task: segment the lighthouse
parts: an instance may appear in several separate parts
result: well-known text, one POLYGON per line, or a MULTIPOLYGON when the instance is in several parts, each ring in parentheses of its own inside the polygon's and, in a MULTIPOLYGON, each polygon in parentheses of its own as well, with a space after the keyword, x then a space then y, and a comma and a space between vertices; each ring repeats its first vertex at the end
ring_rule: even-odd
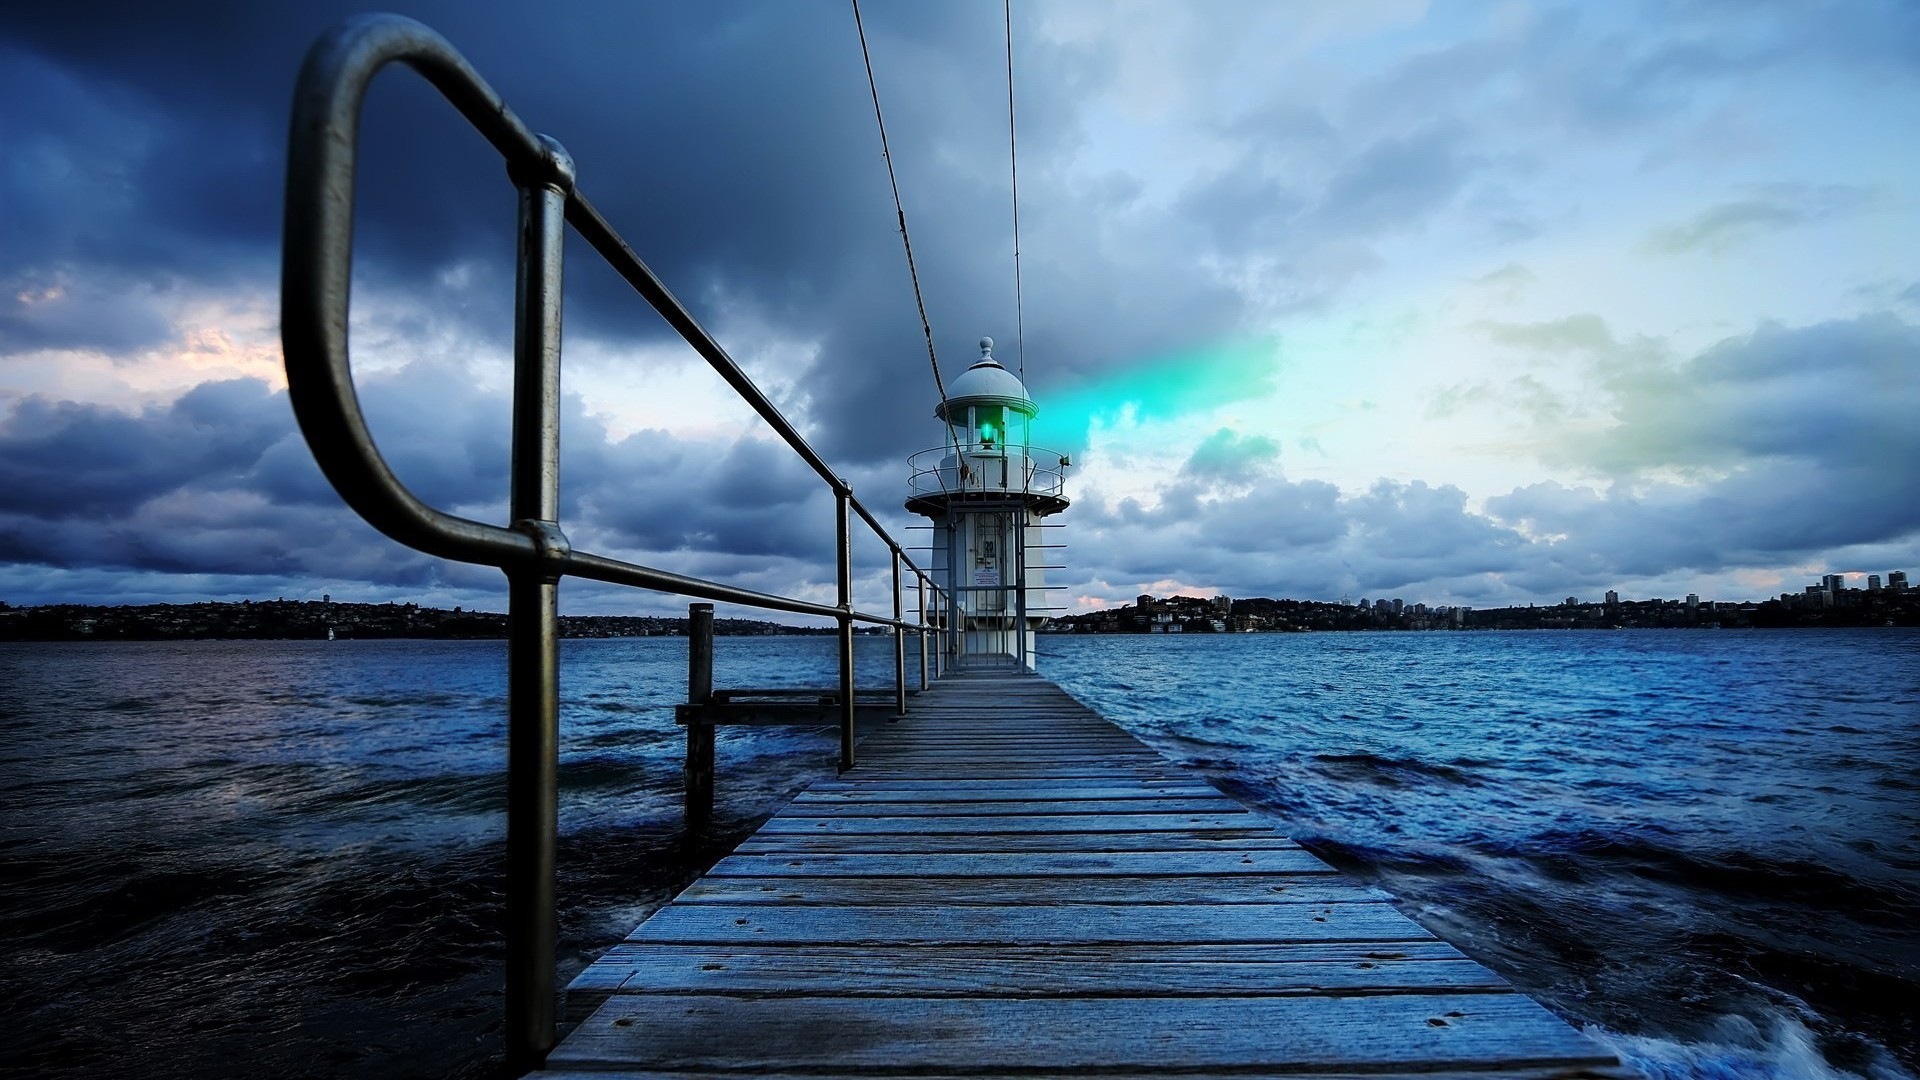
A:
POLYGON ((949 662, 958 666, 1033 666, 1035 631, 1044 617, 1046 553, 1061 546, 1048 543, 1046 518, 1067 508, 1063 482, 1069 458, 1031 446, 1028 429, 1037 409, 1020 378, 993 359, 991 337, 980 341, 981 358, 953 381, 934 413, 947 429, 947 443, 910 456, 910 494, 905 508, 932 521, 931 575, 945 586, 945 609, 926 612, 930 622, 949 629, 949 662))

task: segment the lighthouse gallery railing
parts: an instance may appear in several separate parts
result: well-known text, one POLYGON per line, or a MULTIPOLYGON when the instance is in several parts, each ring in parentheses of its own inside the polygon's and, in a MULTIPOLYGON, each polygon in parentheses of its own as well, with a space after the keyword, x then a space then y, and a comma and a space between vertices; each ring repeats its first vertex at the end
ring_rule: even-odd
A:
POLYGON ((557 818, 557 581, 568 576, 834 620, 838 625, 842 767, 853 765, 854 692, 852 623, 890 626, 894 632, 896 701, 905 710, 905 633, 919 634, 925 659, 929 592, 942 611, 941 592, 838 475, 671 293, 576 187, 573 161, 558 143, 529 129, 445 39, 417 21, 374 14, 349 20, 315 42, 298 77, 290 130, 282 276, 282 334, 290 397, 303 434, 324 474, 352 509, 389 537, 430 555, 503 569, 509 582, 509 705, 506 1043, 510 1066, 534 1068, 555 1042, 554 859, 557 818), (502 156, 519 194, 509 527, 468 520, 427 505, 402 484, 385 463, 360 408, 351 373, 348 325, 357 142, 364 94, 378 71, 394 61, 407 65, 433 85, 502 156), (836 493, 837 605, 824 605, 664 571, 572 548, 558 523, 562 240, 570 224, 718 373, 836 493), (853 608, 850 512, 858 515, 890 549, 895 599, 890 617, 853 608), (917 623, 902 620, 901 568, 918 582, 917 623))

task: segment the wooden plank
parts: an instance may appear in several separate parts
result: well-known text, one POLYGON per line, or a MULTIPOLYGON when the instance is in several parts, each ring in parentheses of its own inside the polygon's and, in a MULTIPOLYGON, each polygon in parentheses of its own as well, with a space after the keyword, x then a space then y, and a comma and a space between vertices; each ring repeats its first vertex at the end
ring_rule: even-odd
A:
POLYGON ((862 834, 867 835, 903 834, 920 836, 954 834, 989 836, 1017 834, 1118 834, 1179 831, 1202 833, 1210 831, 1242 831, 1263 827, 1265 821, 1240 808, 1230 812, 1035 815, 807 816, 779 815, 767 821, 757 835, 768 838, 789 834, 818 835, 862 834))
POLYGON ((1160 777, 1117 776, 1008 778, 919 777, 915 778, 884 777, 874 774, 860 774, 854 781, 824 780, 806 790, 810 793, 824 794, 847 793, 869 793, 876 797, 917 794, 935 795, 946 793, 959 797, 980 793, 1042 789, 1055 791, 1098 790, 1122 787, 1141 792, 1155 792, 1210 787, 1187 775, 1160 777))
POLYGON ((1299 941, 1430 941, 1432 935, 1385 902, 1320 904, 1074 905, 1070 906, 982 905, 938 907, 864 906, 817 907, 704 904, 669 904, 631 934, 629 941, 735 944, 1001 944, 1024 945, 1104 943, 1277 943, 1299 941))
POLYGON ((1516 994, 1394 995, 1309 998, 1230 996, 1207 998, 1039 998, 1033 999, 661 996, 620 994, 582 1024, 548 1059, 556 1067, 586 1068, 641 1064, 649 1067, 762 1073, 783 1070, 1007 1071, 1156 1069, 1297 1072, 1367 1069, 1469 1069, 1509 1062, 1522 1065, 1609 1066, 1616 1060, 1527 998, 1516 994))
POLYGON ((1378 890, 1321 874, 1247 874, 1221 875, 994 877, 859 877, 705 876, 678 895, 674 903, 761 903, 786 905, 1087 904, 1153 904, 1382 902, 1389 898, 1378 890))
POLYGON ((1088 765, 1041 765, 1027 761, 985 761, 967 764, 928 765, 924 763, 901 763, 897 765, 861 765, 860 780, 1009 780, 1024 778, 1061 778, 1065 780, 1087 776, 1104 780, 1181 780, 1190 784, 1192 777, 1165 767, 1164 761, 1149 761, 1143 757, 1138 763, 1092 763, 1088 765))
POLYGON ((901 753, 870 753, 861 757, 861 766, 877 774, 908 766, 973 766, 990 764, 1031 768, 1108 768, 1123 769, 1148 768, 1165 769, 1165 759, 1145 751, 1125 752, 1108 750, 1086 751, 1063 750, 1043 751, 1019 750, 947 750, 924 749, 901 753))
POLYGON ((1255 850, 1017 853, 1003 851, 939 853, 802 853, 758 854, 737 851, 711 868, 706 876, 857 877, 912 877, 1109 876, 1287 874, 1309 873, 1334 874, 1333 868, 1298 846, 1278 845, 1255 850))
POLYGON ((1040 834, 996 834, 989 839, 968 835, 850 834, 828 835, 758 833, 735 849, 742 854, 834 853, 839 854, 885 853, 1080 852, 1094 854, 1133 851, 1194 851, 1239 852, 1293 848, 1298 845, 1268 829, 1180 831, 1089 834, 1048 833, 1040 834))
MULTIPOLYGON (((1437 1070, 1366 1072, 1312 1072, 1316 1080, 1645 1080, 1631 1068, 1549 1065, 1544 1067, 1486 1068, 1479 1070, 1437 1070)), ((714 1071, 687 1072, 673 1068, 594 1068, 589 1072, 578 1072, 565 1068, 556 1072, 540 1072, 541 1080, 714 1080, 714 1071)), ((913 1069, 914 1080, 1033 1080, 1034 1072, 990 1072, 913 1069)), ((1180 1080, 1246 1080, 1246 1071, 1182 1070, 1180 1080)), ((1150 1072, 1099 1070, 1100 1080, 1163 1080, 1170 1074, 1157 1069, 1150 1072)), ((819 1072, 755 1072, 755 1080, 820 1080, 819 1072)))
POLYGON ((1063 806, 1081 802, 1150 803, 1154 801, 1214 799, 1236 806, 1241 805, 1212 787, 1204 785, 1158 786, 1098 785, 1079 787, 1043 784, 1034 784, 1012 788, 948 790, 938 788, 922 791, 894 789, 831 788, 812 787, 797 797, 790 807, 935 807, 974 804, 1048 802, 1063 806))
POLYGON ((1070 815, 1124 816, 1178 814, 1247 814, 1246 808, 1217 793, 1206 797, 1172 798, 1157 795, 1130 799, 1045 800, 944 802, 894 802, 835 800, 803 797, 795 800, 778 818, 785 820, 860 818, 1053 816, 1070 815))
POLYGON ((1085 995, 1148 997, 1179 997, 1212 995, 1295 996, 1322 993, 1361 994, 1454 992, 1500 993, 1512 990, 1498 976, 1440 944, 1424 959, 1398 958, 1376 946, 1316 943, 1238 948, 1239 955, 1193 946, 1162 947, 1150 959, 1131 946, 1052 949, 781 947, 729 948, 620 944, 588 970, 600 969, 589 985, 578 979, 568 987, 569 998, 614 984, 600 994, 756 994, 803 993, 809 996, 902 996, 1025 997, 1085 995))

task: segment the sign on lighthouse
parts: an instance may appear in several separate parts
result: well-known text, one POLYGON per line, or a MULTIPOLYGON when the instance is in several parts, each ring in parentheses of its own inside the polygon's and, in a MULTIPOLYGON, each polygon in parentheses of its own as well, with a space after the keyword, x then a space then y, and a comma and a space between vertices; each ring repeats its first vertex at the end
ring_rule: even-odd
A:
POLYGON ((1059 547, 1045 542, 1046 518, 1067 508, 1063 481, 1069 458, 1030 445, 1030 422, 1038 411, 1021 380, 993 359, 991 338, 981 339, 981 359, 955 379, 934 414, 947 428, 947 443, 910 457, 910 494, 905 508, 930 519, 933 525, 931 568, 934 578, 946 584, 947 610, 927 612, 930 621, 952 629, 950 664, 1033 666, 1034 632, 1046 613, 1043 552, 1059 547))

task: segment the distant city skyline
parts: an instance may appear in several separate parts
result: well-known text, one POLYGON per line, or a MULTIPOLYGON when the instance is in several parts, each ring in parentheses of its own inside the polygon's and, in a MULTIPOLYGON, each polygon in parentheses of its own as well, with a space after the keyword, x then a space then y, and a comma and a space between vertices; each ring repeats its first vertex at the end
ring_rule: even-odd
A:
MULTIPOLYGON (((1686 603, 1757 603, 1768 600, 1784 600, 1822 590, 1830 592, 1836 588, 1866 592, 1904 592, 1910 588, 1906 571, 1888 571, 1882 587, 1882 576, 1865 573, 1832 573, 1805 587, 1801 593, 1787 592, 1773 596, 1703 596, 1694 592, 1679 596, 1620 596, 1620 592, 1611 588, 1597 601, 1571 596, 1558 601, 1562 605, 1578 605, 1676 600, 1686 603)), ((1406 600, 1399 596, 1355 599, 1343 593, 1337 601, 1313 596, 1282 596, 1255 591, 1243 596, 1270 596, 1275 600, 1310 600, 1316 603, 1339 603, 1348 607, 1378 607, 1383 604, 1395 613, 1418 605, 1423 609, 1447 609, 1460 606, 1455 603, 1430 603, 1426 600, 1406 600)), ((1188 594, 1167 594, 1167 596, 1193 596, 1199 600, 1242 600, 1242 596, 1201 591, 1188 594)), ((1134 602, 1156 600, 1152 594, 1139 594, 1134 602)))

